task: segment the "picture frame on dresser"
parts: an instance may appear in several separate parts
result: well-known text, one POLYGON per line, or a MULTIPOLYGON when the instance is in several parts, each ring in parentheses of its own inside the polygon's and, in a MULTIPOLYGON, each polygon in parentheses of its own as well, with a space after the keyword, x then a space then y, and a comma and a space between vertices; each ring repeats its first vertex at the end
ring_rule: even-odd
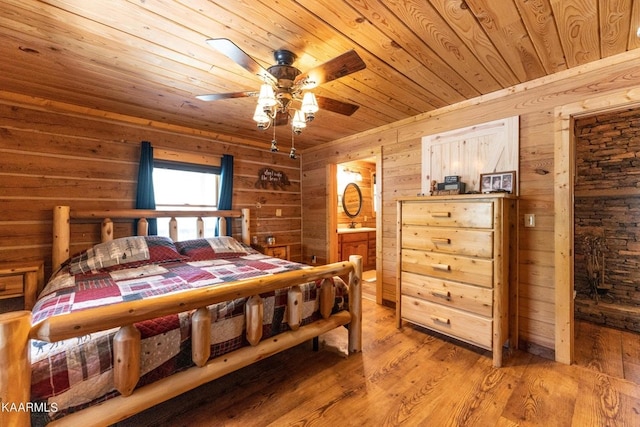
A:
POLYGON ((513 193, 516 180, 516 170, 511 171, 488 173, 484 173, 480 175, 480 192, 484 194, 495 192, 502 192, 513 193))

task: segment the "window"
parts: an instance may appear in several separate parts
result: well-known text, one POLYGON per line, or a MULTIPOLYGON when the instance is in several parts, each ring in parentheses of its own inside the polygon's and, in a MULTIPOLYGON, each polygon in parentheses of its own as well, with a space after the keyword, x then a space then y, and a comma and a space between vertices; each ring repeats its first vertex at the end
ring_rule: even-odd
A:
MULTIPOLYGON (((157 210, 216 210, 218 201, 220 168, 183 163, 155 160, 153 172, 154 193, 157 210)), ((196 224, 196 217, 178 219, 179 240, 193 239, 197 237, 196 224)), ((169 236, 169 218, 159 218, 157 222, 159 235, 169 236)), ((216 224, 216 220, 212 218, 203 218, 205 222, 205 235, 213 237, 216 224)))

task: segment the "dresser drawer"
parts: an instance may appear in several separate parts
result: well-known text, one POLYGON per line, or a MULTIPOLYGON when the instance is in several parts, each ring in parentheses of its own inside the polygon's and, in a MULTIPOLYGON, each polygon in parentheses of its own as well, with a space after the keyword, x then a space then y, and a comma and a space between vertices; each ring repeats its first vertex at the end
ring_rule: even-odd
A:
POLYGON ((24 290, 23 275, 17 275, 13 276, 0 277, 0 298, 7 298, 19 296, 23 296, 24 290))
POLYGON ((458 283, 426 276, 406 272, 402 274, 402 295, 418 298, 487 317, 493 316, 493 291, 492 289, 458 283))
POLYGON ((349 233, 345 233, 339 234, 341 242, 360 242, 362 241, 367 242, 369 239, 368 232, 351 232, 349 233))
POLYGON ((408 249, 402 249, 401 268, 403 272, 410 272, 444 279, 473 284, 489 288, 493 288, 493 260, 467 257, 433 252, 408 249))
POLYGON ((401 317, 411 322, 479 346, 490 350, 492 347, 492 329, 493 323, 491 319, 479 316, 409 296, 402 295, 401 300, 401 317))
POLYGON ((467 202, 457 201, 455 202, 437 202, 409 203, 403 204, 402 211, 402 225, 423 225, 449 227, 493 228, 493 203, 489 201, 477 202, 479 201, 467 202))
POLYGON ((437 227, 431 227, 412 225, 408 225, 402 228, 402 247, 406 248, 457 254, 485 258, 493 258, 493 230, 488 230, 452 229, 437 227))
POLYGON ((289 258, 289 248, 286 244, 281 246, 269 246, 264 248, 264 254, 272 257, 279 258, 286 260, 290 259, 289 258))

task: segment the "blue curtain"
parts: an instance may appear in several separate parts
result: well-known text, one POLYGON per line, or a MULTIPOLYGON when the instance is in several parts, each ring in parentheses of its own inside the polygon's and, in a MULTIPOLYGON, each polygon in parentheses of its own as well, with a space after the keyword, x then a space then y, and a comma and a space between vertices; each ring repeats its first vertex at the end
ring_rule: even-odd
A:
MULTIPOLYGON (((153 182, 153 149, 150 142, 146 141, 142 141, 141 146, 141 151, 138 174, 138 179, 136 201, 136 209, 156 209, 153 182)), ((157 235, 157 223, 156 219, 148 219, 148 235, 157 235)), ((137 228, 137 220, 136 222, 136 230, 137 228)))
MULTIPOLYGON (((233 180, 233 156, 224 154, 221 162, 220 183, 220 190, 218 204, 218 210, 232 210, 233 180)), ((226 231, 226 235, 232 236, 232 222, 231 218, 227 218, 226 231)), ((216 226, 216 235, 220 235, 218 226, 216 226)))

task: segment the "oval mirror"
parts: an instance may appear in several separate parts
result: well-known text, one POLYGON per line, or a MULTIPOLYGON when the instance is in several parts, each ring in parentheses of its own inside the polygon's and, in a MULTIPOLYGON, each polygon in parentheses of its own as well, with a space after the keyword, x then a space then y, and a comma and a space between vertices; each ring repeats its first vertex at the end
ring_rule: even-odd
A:
POLYGON ((355 218, 360 212, 362 207, 362 194, 360 189, 358 185, 354 183, 350 183, 346 185, 343 193, 342 200, 343 209, 346 215, 351 218, 355 218))

